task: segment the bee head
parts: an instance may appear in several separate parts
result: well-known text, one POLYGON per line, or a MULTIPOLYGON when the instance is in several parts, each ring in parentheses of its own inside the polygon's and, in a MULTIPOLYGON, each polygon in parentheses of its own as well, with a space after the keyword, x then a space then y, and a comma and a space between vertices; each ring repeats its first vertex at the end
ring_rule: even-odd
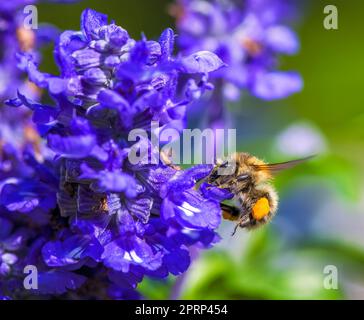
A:
POLYGON ((212 171, 209 176, 208 181, 211 184, 220 184, 225 183, 231 179, 235 172, 236 164, 228 161, 226 161, 221 164, 216 165, 212 171))

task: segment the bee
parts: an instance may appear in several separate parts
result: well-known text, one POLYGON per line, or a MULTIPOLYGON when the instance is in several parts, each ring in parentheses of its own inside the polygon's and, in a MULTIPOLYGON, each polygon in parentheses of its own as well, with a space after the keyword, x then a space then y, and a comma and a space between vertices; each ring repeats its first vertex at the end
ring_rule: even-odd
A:
POLYGON ((271 183, 272 179, 276 173, 282 170, 290 168, 313 157, 314 156, 280 163, 268 164, 261 160, 247 153, 235 153, 229 157, 226 161, 218 163, 207 177, 207 181, 210 185, 226 189, 234 195, 233 199, 240 205, 237 207, 228 205, 224 203, 221 203, 223 218, 229 220, 238 222, 237 223, 233 233, 234 235, 238 227, 249 229, 254 229, 269 222, 273 218, 277 211, 278 205, 278 195, 275 189, 271 183))

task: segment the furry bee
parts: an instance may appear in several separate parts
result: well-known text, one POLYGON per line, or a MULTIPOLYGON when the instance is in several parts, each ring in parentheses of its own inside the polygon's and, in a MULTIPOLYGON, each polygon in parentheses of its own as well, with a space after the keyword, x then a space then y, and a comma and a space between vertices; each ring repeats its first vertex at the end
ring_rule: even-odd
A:
POLYGON ((239 207, 236 207, 221 203, 221 207, 224 219, 235 221, 237 222, 233 235, 239 227, 249 229, 253 229, 267 223, 272 219, 276 212, 278 207, 278 195, 271 182, 274 174, 284 169, 290 168, 313 157, 311 156, 306 158, 280 163, 268 164, 257 158, 247 153, 235 153, 225 161, 217 164, 207 178, 207 182, 211 185, 226 189, 234 195, 234 199, 239 203, 239 207), (221 169, 224 169, 224 174, 221 174, 221 169))

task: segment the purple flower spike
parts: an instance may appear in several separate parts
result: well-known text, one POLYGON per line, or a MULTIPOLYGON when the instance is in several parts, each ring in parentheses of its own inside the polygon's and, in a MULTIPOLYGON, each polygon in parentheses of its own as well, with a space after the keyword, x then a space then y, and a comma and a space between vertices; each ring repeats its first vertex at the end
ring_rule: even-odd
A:
MULTIPOLYGON (((199 166, 183 171, 159 161, 159 152, 146 136, 138 141, 129 141, 128 136, 131 129, 143 129, 150 136, 167 128, 184 129, 186 111, 191 102, 213 87, 208 81, 210 73, 220 69, 225 65, 215 53, 200 51, 187 56, 173 55, 175 34, 167 28, 155 42, 144 37, 140 40, 132 39, 124 29, 113 22, 109 23, 106 15, 87 8, 81 16, 81 31, 64 31, 56 44, 55 55, 60 71, 59 76, 40 72, 35 54, 27 53, 18 54, 19 66, 37 86, 44 88, 54 100, 54 106, 36 102, 20 89, 17 98, 7 101, 15 109, 27 107, 33 114, 33 119, 44 139, 29 147, 29 174, 20 174, 16 167, 9 176, 5 176, 0 188, 0 202, 6 213, 27 216, 32 223, 43 228, 41 234, 32 233, 29 242, 30 250, 22 258, 25 263, 33 263, 40 268, 39 294, 49 296, 60 294, 70 294, 81 297, 85 287, 96 284, 100 292, 95 293, 97 298, 135 296, 135 289, 144 276, 165 278, 170 274, 178 275, 186 271, 190 263, 189 248, 194 247, 210 247, 218 240, 215 231, 221 220, 220 205, 210 194, 194 189, 196 182, 209 174, 212 166, 199 166), (147 147, 142 160, 131 161, 134 147, 147 147), (151 131, 151 121, 160 124, 151 131), (144 162, 145 157, 154 161, 144 162)), ((12 256, 5 255, 6 269, 14 260, 12 256)), ((15 153, 12 158, 23 160, 24 155, 15 153)))

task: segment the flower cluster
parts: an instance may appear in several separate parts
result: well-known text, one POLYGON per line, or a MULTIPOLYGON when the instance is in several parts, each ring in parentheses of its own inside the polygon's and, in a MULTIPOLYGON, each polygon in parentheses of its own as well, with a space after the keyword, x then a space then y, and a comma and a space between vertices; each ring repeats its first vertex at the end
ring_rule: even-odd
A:
POLYGON ((202 111, 204 115, 200 125, 212 128, 226 128, 230 126, 232 120, 229 116, 226 106, 229 103, 238 101, 242 94, 248 93, 260 99, 267 100, 272 100, 285 98, 294 93, 299 92, 302 88, 302 80, 298 72, 278 70, 280 55, 294 55, 299 49, 299 42, 295 34, 287 25, 287 20, 295 15, 296 11, 292 1, 284 0, 177 0, 171 7, 171 14, 175 16, 179 35, 178 44, 184 54, 203 49, 216 53, 228 66, 215 72, 211 76, 215 89, 213 94, 196 104, 194 109, 198 110, 198 117, 202 111))
POLYGON ((230 0, 226 1, 218 0, 209 1, 203 0, 178 0, 177 4, 172 8, 172 12, 177 18, 177 24, 179 31, 179 44, 182 50, 187 53, 193 51, 204 49, 215 53, 229 66, 213 74, 213 76, 221 86, 225 99, 232 100, 239 98, 241 88, 247 90, 252 94, 262 99, 270 100, 284 98, 293 93, 300 91, 302 84, 300 76, 294 72, 277 71, 278 59, 279 54, 293 55, 299 50, 299 42, 294 32, 283 23, 291 15, 293 9, 286 0, 256 0, 236 1, 230 0))
MULTIPOLYGON (((45 24, 39 25, 37 30, 30 29, 24 24, 26 15, 23 11, 26 6, 36 4, 38 0, 18 0, 14 1, 2 1, 0 5, 0 188, 1 192, 0 207, 0 295, 11 292, 13 297, 17 297, 17 291, 24 277, 23 268, 25 259, 21 259, 30 252, 27 248, 36 233, 49 222, 48 210, 55 207, 55 196, 52 197, 52 190, 57 184, 57 178, 50 173, 53 168, 47 164, 49 151, 45 149, 37 131, 31 120, 31 113, 28 108, 20 107, 16 109, 8 107, 3 104, 4 100, 15 95, 18 89, 31 98, 38 100, 41 92, 35 85, 25 79, 24 74, 17 67, 18 61, 16 57, 17 52, 30 53, 38 60, 40 56, 38 50, 41 46, 57 37, 58 31, 55 27, 45 24), (14 196, 18 199, 14 207, 14 196), (49 180, 39 181, 47 176, 49 180), (39 203, 43 204, 38 207, 39 203)), ((53 2, 66 2, 61 0, 53 2)))
MULTIPOLYGON (((30 13, 24 13, 26 6, 38 4, 38 0, 17 0, 15 1, 2 1, 0 4, 0 150, 6 150, 1 152, 2 164, 2 170, 7 166, 11 165, 11 161, 4 159, 9 148, 13 148, 13 152, 18 151, 18 160, 20 160, 19 155, 24 146, 30 144, 39 144, 40 142, 38 135, 31 121, 31 112, 26 108, 9 108, 3 104, 3 101, 14 96, 18 90, 34 100, 40 100, 41 91, 36 85, 27 80, 24 74, 18 67, 18 60, 16 56, 20 52, 33 54, 35 60, 40 60, 39 48, 57 38, 59 34, 58 29, 51 25, 47 24, 37 24, 38 29, 33 29, 26 25, 26 16, 30 13)), ((51 2, 73 2, 75 1, 55 0, 51 2)))
MULTIPOLYGON (((54 106, 37 103, 19 91, 17 98, 8 101, 8 105, 17 108, 24 106, 32 110, 33 119, 38 131, 47 142, 47 146, 31 144, 22 154, 16 156, 29 163, 29 174, 20 173, 14 168, 1 183, 0 200, 5 233, 1 235, 2 270, 14 279, 19 278, 19 270, 29 262, 39 268, 39 289, 31 294, 63 294, 101 298, 124 298, 135 297, 133 291, 144 276, 165 277, 169 274, 177 275, 185 271, 190 263, 189 250, 192 246, 208 247, 218 240, 215 231, 221 220, 219 201, 232 195, 219 192, 219 197, 213 196, 213 190, 206 191, 194 189, 196 182, 209 174, 212 166, 202 165, 183 170, 159 161, 150 160, 160 154, 147 138, 131 143, 127 137, 131 129, 140 128, 148 130, 150 135, 158 135, 166 127, 183 128, 186 110, 189 103, 214 87, 208 81, 208 74, 224 66, 223 62, 213 53, 206 51, 196 52, 184 57, 173 57, 174 34, 171 29, 165 30, 157 41, 131 39, 126 30, 109 21, 106 15, 87 9, 82 14, 81 31, 67 31, 61 34, 56 45, 55 57, 60 69, 60 76, 40 72, 32 54, 26 53, 18 54, 20 70, 27 72, 32 82, 49 93, 55 102, 54 106), (5 244, 17 231, 6 216, 27 215, 29 230, 37 230, 24 240, 29 249, 9 250, 5 244), (130 161, 130 155, 136 150, 148 150, 137 163, 130 161), (150 129, 150 121, 158 121, 159 127, 152 133, 150 129)), ((7 287, 1 288, 5 296, 13 289, 7 287)))
POLYGON ((215 114, 218 118, 224 101, 236 100, 243 88, 263 100, 282 98, 300 90, 302 84, 299 75, 293 72, 277 71, 279 54, 296 54, 299 44, 294 33, 282 23, 290 11, 283 0, 233 1, 179 0, 173 11, 178 16, 179 40, 182 54, 174 55, 175 35, 171 28, 164 30, 157 41, 149 40, 143 34, 140 40, 132 39, 127 31, 103 14, 87 8, 81 15, 81 30, 58 33, 54 27, 41 28, 36 33, 23 27, 21 8, 28 4, 35 4, 37 0, 17 0, 0 3, 0 97, 8 106, 0 106, 0 298, 9 299, 27 298, 36 296, 78 299, 126 299, 139 297, 136 288, 145 276, 161 278, 185 272, 190 265, 190 252, 196 248, 208 248, 218 241, 216 231, 221 219, 220 202, 233 197, 228 191, 198 182, 210 174, 212 165, 198 165, 185 170, 173 165, 153 142, 166 129, 184 129, 190 104, 196 101, 207 103, 202 97, 206 91, 213 91, 209 103, 219 106, 215 114), (60 71, 57 75, 42 72, 39 68, 39 46, 46 40, 55 41, 55 59, 60 71), (24 287, 24 270, 34 265, 37 269, 37 286, 24 287), (141 129, 148 134, 131 138, 130 132, 141 129), (49 94, 48 104, 40 102, 40 91, 49 94))
MULTIPOLYGON (((29 11, 24 12, 24 8, 29 5, 35 5, 40 1, 36 0, 18 0, 14 1, 2 1, 0 4, 0 100, 3 100, 14 95, 19 88, 34 98, 38 98, 40 93, 38 89, 23 77, 21 72, 17 67, 16 53, 21 52, 30 52, 39 59, 38 49, 45 44, 55 40, 59 34, 58 28, 48 24, 37 24, 37 29, 32 29, 32 27, 26 25, 27 19, 27 15, 30 15, 29 11)), ((77 0, 45 0, 48 2, 69 3, 74 2, 77 0)))

